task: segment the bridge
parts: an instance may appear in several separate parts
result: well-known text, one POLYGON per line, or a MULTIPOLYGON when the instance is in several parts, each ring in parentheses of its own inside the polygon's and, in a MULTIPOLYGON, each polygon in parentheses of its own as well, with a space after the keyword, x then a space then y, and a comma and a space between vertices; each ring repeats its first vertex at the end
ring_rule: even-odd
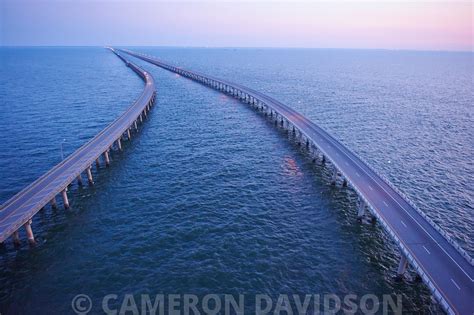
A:
POLYGON ((405 272, 408 262, 423 280, 448 314, 474 314, 474 261, 465 251, 385 178, 354 153, 317 125, 291 108, 272 98, 250 88, 198 72, 188 70, 165 63, 152 56, 127 50, 119 50, 125 53, 210 87, 214 89, 237 98, 273 119, 276 124, 294 133, 301 143, 307 147, 313 157, 324 161, 328 160, 333 168, 332 184, 336 184, 338 177, 342 176, 342 185, 350 185, 358 194, 360 198, 357 216, 362 217, 368 209, 401 249, 401 257, 397 272, 401 276, 405 272))
POLYGON ((23 225, 30 244, 34 244, 35 240, 31 225, 33 216, 50 202, 52 208, 57 208, 56 196, 61 194, 64 208, 69 208, 68 188, 76 179, 79 186, 83 184, 82 173, 86 173, 89 184, 93 184, 92 164, 96 164, 98 170, 101 165, 101 157, 107 167, 110 163, 110 155, 112 147, 122 151, 122 139, 131 139, 133 130, 138 131, 138 123, 142 122, 153 105, 155 97, 154 79, 149 73, 127 60, 111 47, 110 49, 145 82, 144 90, 135 102, 122 114, 92 139, 39 178, 4 203, 0 208, 0 243, 4 242, 8 237, 12 236, 15 246, 20 244, 19 230, 23 225))

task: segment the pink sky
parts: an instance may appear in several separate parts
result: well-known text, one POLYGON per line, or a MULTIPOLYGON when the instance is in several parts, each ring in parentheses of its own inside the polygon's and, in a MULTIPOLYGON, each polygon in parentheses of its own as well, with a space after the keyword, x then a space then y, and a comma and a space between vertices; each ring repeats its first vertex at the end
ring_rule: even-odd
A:
POLYGON ((410 49, 425 50, 473 50, 473 4, 469 1, 364 1, 346 0, 294 2, 251 1, 114 1, 110 0, 96 1, 43 1, 3 0, 1 10, 1 40, 3 45, 134 45, 185 46, 286 47, 410 49))

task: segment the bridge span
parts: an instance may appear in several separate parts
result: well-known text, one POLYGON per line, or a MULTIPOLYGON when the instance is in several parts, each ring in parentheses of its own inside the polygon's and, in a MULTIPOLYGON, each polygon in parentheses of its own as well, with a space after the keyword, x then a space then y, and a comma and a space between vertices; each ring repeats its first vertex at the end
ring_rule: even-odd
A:
POLYGON ((409 263, 420 276, 448 314, 474 314, 474 274, 473 259, 441 229, 421 211, 402 193, 386 179, 350 150, 317 125, 291 108, 272 98, 250 88, 198 72, 185 69, 165 63, 152 56, 127 50, 119 50, 128 54, 237 98, 274 119, 276 124, 294 133, 316 158, 331 162, 333 169, 332 183, 335 184, 338 176, 342 176, 343 185, 349 184, 358 194, 360 198, 358 216, 362 218, 367 208, 400 247, 401 257, 397 272, 401 277, 409 263))
POLYGON ((23 225, 30 244, 34 244, 35 240, 31 225, 33 216, 50 202, 52 208, 57 208, 56 195, 61 194, 64 208, 69 208, 68 188, 75 179, 79 185, 83 185, 82 173, 86 173, 89 184, 93 184, 92 164, 96 164, 98 170, 101 164, 100 156, 107 167, 110 163, 110 155, 112 147, 122 151, 122 139, 131 139, 133 130, 138 131, 138 123, 142 122, 154 103, 156 92, 153 78, 149 73, 127 60, 111 47, 110 49, 146 83, 143 91, 135 102, 122 114, 92 139, 32 183, 4 203, 0 208, 0 244, 4 242, 8 237, 12 236, 15 246, 20 244, 19 230, 23 225))

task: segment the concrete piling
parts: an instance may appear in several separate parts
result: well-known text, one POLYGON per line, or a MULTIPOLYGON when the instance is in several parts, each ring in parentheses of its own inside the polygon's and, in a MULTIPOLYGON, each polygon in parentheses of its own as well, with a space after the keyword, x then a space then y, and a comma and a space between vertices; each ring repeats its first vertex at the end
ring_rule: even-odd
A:
POLYGON ((89 185, 93 185, 94 184, 91 170, 91 167, 88 167, 87 170, 87 176, 89 184, 89 185))
POLYGON ((21 243, 18 230, 14 232, 12 236, 14 245, 16 246, 20 246, 21 243))
POLYGON ((29 245, 34 245, 36 243, 35 240, 33 232, 31 227, 32 221, 30 218, 24 225, 25 228, 28 241, 31 244, 29 245))
POLYGON ((70 205, 69 204, 67 193, 67 191, 65 188, 62 192, 62 195, 64 207, 66 209, 68 209, 70 205))
POLYGON ((362 198, 359 198, 359 205, 358 212, 357 216, 359 220, 360 219, 364 216, 365 213, 366 203, 362 198))
POLYGON ((402 277, 406 271, 408 263, 406 256, 402 253, 401 257, 397 271, 397 275, 398 277, 402 277))
POLYGON ((331 181, 331 185, 336 185, 337 177, 337 173, 338 173, 336 168, 334 168, 331 181))
POLYGON ((121 140, 120 138, 115 142, 117 142, 117 146, 120 151, 122 151, 122 147, 121 140))
POLYGON ((53 209, 57 209, 57 204, 55 195, 51 200, 50 202, 52 210, 53 209))
POLYGON ((110 165, 110 161, 109 152, 107 149, 104 153, 105 162, 106 166, 109 166, 110 165))
POLYGON ((77 177, 77 182, 79 186, 83 186, 83 184, 81 175, 80 173, 77 177))

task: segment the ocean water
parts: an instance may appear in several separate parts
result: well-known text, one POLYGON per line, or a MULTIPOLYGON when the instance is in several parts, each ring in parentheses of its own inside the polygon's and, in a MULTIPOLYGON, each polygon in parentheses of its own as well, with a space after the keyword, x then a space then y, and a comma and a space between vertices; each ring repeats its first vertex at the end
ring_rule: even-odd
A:
MULTIPOLYGON (((18 250, 9 243, 0 249, 0 314, 72 314, 71 301, 78 293, 90 296, 95 313, 100 311, 102 298, 108 294, 199 294, 270 294, 358 294, 401 294, 404 312, 439 312, 426 287, 410 272, 405 282, 394 279, 400 252, 378 225, 359 224, 356 219, 356 194, 349 189, 329 186, 329 170, 312 162, 290 136, 238 101, 147 63, 131 58, 155 76, 157 93, 157 103, 140 131, 121 153, 113 153, 111 167, 95 171, 96 186, 70 189, 71 209, 46 210, 35 215, 33 226, 39 244, 31 250, 25 242, 18 250)), ((300 111, 360 155, 393 182, 470 253, 474 255, 473 162, 473 53, 343 50, 142 48, 133 49, 158 56, 166 61, 246 85, 270 95, 300 111)), ((61 160, 61 151, 67 156, 102 129, 131 104, 144 87, 140 79, 108 50, 98 48, 0 48, 0 116, 3 126, 0 148, 0 203, 8 199, 61 160)))

